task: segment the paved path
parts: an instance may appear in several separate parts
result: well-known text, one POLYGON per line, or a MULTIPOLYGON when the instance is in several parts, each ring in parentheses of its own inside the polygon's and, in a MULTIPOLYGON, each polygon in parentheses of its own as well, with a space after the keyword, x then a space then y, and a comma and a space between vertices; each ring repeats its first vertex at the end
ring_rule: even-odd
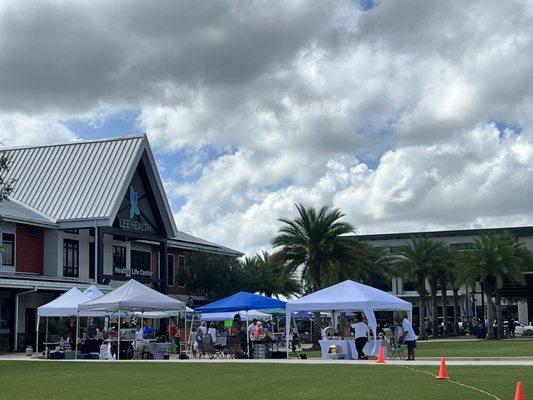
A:
MULTIPOLYGON (((117 361, 123 363, 170 363, 176 362, 188 364, 197 363, 227 363, 240 364, 244 363, 253 364, 318 365, 377 365, 377 362, 373 360, 325 360, 317 358, 313 358, 304 360, 294 359, 255 360, 239 359, 234 360, 222 359, 199 359, 181 360, 173 358, 170 360, 124 360, 117 361)), ((467 366, 533 366, 533 358, 529 357, 517 358, 488 358, 449 358, 446 362, 448 366, 460 365, 467 366)), ((34 357, 27 357, 23 354, 14 354, 0 355, 0 361, 17 361, 40 362, 85 362, 96 363, 109 361, 91 360, 52 360, 38 359, 34 357)), ((415 361, 395 360, 387 360, 385 365, 431 366, 438 366, 440 363, 440 359, 431 359, 419 359, 415 361)))

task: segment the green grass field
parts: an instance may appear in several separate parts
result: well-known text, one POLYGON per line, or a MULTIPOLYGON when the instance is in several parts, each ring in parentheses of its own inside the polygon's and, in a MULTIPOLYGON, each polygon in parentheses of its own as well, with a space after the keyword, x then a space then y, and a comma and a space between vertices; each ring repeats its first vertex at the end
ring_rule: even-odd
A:
MULTIPOLYGON (((458 341, 454 342, 450 341, 417 342, 417 357, 517 357, 533 357, 533 340, 520 340, 484 341, 472 340, 470 341, 458 341)), ((305 353, 310 357, 320 357, 320 351, 310 351, 305 353)))
MULTIPOLYGON (((388 365, 311 365, 212 363, 181 363, 177 362, 161 363, 101 363, 0 361, 0 399, 7 399, 116 399, 144 398, 161 399, 183 398, 188 399, 316 399, 368 399, 391 398, 398 400, 428 399, 457 400, 490 399, 486 395, 447 381, 438 381, 434 377, 398 366, 388 365)), ((515 382, 520 379, 524 382, 527 394, 528 389, 533 390, 533 367, 448 367, 451 378, 494 394, 503 400, 513 398, 515 382)), ((436 373, 435 367, 416 367, 419 369, 436 373)))

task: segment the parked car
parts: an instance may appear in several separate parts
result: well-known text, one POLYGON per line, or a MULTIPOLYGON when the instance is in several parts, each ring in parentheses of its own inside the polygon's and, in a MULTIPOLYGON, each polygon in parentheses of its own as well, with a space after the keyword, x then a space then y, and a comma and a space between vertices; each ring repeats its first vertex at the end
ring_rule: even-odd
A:
MULTIPOLYGON (((516 320, 515 325, 515 334, 518 336, 533 336, 533 325, 530 324, 526 325, 516 320)), ((504 325, 506 325, 509 323, 506 321, 504 321, 504 325)))

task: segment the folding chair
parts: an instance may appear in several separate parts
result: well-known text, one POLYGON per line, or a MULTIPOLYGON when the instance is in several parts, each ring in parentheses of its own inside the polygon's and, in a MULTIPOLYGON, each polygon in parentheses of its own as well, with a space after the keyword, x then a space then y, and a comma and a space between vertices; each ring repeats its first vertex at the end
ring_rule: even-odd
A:
POLYGON ((228 335, 226 345, 224 349, 224 354, 225 354, 227 358, 233 359, 235 358, 237 353, 242 352, 241 345, 241 336, 239 335, 228 335))
POLYGON ((223 353, 217 349, 214 343, 213 343, 211 335, 207 334, 203 334, 202 339, 203 355, 207 355, 210 359, 217 358, 222 358, 223 353))
POLYGON ((388 342, 387 351, 387 355, 389 359, 397 359, 404 360, 405 356, 404 345, 395 341, 394 333, 393 333, 392 329, 388 328, 384 328, 383 333, 388 342))

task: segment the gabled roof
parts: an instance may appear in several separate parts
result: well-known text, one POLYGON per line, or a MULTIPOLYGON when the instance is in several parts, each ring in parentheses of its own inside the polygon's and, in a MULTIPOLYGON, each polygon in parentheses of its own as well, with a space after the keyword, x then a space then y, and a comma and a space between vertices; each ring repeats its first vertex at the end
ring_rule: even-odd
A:
POLYGON ((51 227, 56 226, 56 221, 53 219, 13 199, 9 198, 0 202, 0 215, 3 220, 11 222, 21 222, 36 225, 51 227))
POLYGON ((146 135, 135 135, 101 140, 72 142, 64 144, 10 148, 1 149, 10 159, 10 168, 4 179, 15 179, 14 190, 11 196, 14 200, 62 224, 75 221, 102 220, 102 225, 112 225, 124 195, 138 164, 142 159, 149 174, 150 182, 159 190, 154 190, 159 209, 163 215, 165 226, 170 236, 175 235, 177 230, 146 135))
POLYGON ((182 231, 178 231, 176 237, 169 239, 169 246, 172 247, 184 249, 199 250, 207 252, 239 257, 243 255, 243 253, 200 238, 194 236, 189 234, 182 231))

